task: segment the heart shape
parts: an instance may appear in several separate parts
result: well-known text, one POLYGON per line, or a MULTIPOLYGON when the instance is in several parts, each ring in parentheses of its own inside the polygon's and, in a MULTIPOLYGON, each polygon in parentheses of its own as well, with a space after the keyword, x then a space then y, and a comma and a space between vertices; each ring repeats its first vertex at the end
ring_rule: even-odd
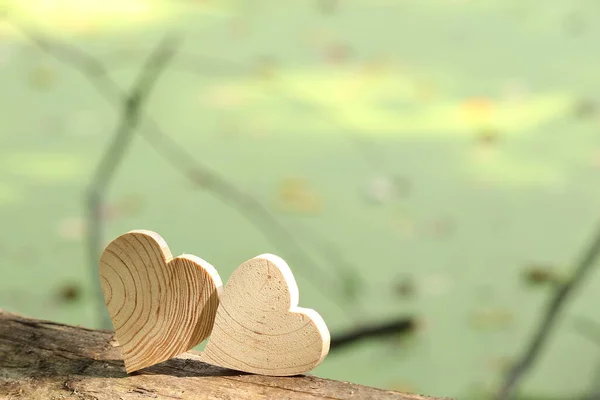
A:
POLYGON ((316 311, 298 307, 299 295, 298 288, 292 273, 285 261, 275 255, 263 254, 247 261, 234 271, 220 295, 220 300, 212 333, 205 350, 201 357, 202 361, 223 367, 251 373, 275 376, 285 376, 302 374, 316 367, 325 357, 329 351, 330 335, 324 321, 316 311))
POLYGON ((211 334, 219 302, 218 294, 222 287, 222 282, 216 270, 207 262, 195 256, 185 254, 174 258, 163 238, 155 232, 143 230, 135 230, 120 236, 107 245, 101 257, 99 270, 105 300, 121 350, 127 373, 132 372, 172 358, 196 346, 211 334))

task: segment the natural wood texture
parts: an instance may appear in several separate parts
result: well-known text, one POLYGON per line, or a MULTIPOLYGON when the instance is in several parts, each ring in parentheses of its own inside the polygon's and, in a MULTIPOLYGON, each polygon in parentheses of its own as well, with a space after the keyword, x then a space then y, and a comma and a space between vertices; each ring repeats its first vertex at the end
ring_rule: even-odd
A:
POLYGON ((167 360, 196 346, 210 335, 218 305, 218 292, 222 286, 221 280, 215 269, 207 262, 195 256, 185 255, 174 258, 162 237, 154 232, 138 230, 117 237, 105 248, 100 261, 100 279, 105 299, 121 349, 127 372, 132 372, 167 360))
POLYGON ((223 367, 252 373, 276 376, 288 376, 308 372, 320 363, 328 353, 330 344, 330 336, 326 324, 316 311, 298 307, 299 291, 292 273, 285 261, 275 255, 263 254, 244 263, 233 272, 220 296, 220 301, 212 333, 202 357, 203 361, 223 367))
POLYGON ((235 270, 221 294, 222 283, 216 270, 205 261, 189 254, 173 258, 165 240, 154 231, 138 230, 119 236, 105 248, 100 261, 100 279, 106 302, 121 349, 127 372, 132 372, 165 361, 194 347, 212 334, 202 359, 208 363, 227 368, 263 375, 288 376, 308 372, 322 362, 329 350, 330 336, 324 321, 316 311, 298 307, 299 291, 291 270, 283 259, 267 253, 249 260, 235 270))
POLYGON ((277 377, 245 374, 205 364, 198 360, 198 352, 191 352, 127 376, 112 332, 99 331, 25 318, 0 310, 0 399, 11 399, 122 400, 145 399, 149 398, 190 400, 195 399, 285 399, 296 400, 337 399, 434 400, 423 396, 376 389, 354 384, 323 379, 311 376, 277 377))

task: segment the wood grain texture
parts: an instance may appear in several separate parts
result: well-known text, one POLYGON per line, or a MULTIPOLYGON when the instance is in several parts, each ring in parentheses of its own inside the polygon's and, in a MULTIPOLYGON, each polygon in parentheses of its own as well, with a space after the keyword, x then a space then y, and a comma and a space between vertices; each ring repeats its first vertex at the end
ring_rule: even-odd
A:
POLYGON ((298 288, 292 273, 285 261, 278 257, 270 254, 264 254, 247 261, 234 271, 220 296, 220 301, 212 333, 202 357, 202 361, 223 367, 258 374, 277 376, 288 376, 304 373, 316 367, 325 357, 329 351, 330 335, 325 323, 317 311, 298 307, 299 297, 298 288))
POLYGON ((215 269, 207 262, 195 256, 185 255, 174 258, 163 238, 155 232, 139 230, 120 235, 105 248, 100 261, 100 280, 108 309, 122 353, 127 372, 132 372, 167 360, 196 346, 210 335, 219 301, 218 294, 222 286, 221 280, 215 269))
POLYGON ((112 332, 93 330, 26 318, 0 310, 0 398, 37 400, 59 399, 68 400, 108 400, 173 399, 187 400, 204 399, 230 399, 234 400, 263 399, 316 400, 320 399, 355 400, 377 399, 384 400, 436 400, 430 397, 376 389, 345 382, 334 381, 311 376, 289 377, 276 377, 245 374, 209 365, 199 361, 198 352, 189 352, 170 360, 130 375, 126 374, 119 350, 114 341, 112 332))

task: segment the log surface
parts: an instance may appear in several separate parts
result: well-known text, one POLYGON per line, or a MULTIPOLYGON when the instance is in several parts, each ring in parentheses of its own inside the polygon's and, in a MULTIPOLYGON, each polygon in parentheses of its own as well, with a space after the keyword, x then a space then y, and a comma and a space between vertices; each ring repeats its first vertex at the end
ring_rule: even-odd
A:
POLYGON ((129 375, 125 371, 117 344, 111 331, 94 330, 27 318, 0 310, 0 399, 76 399, 97 400, 162 399, 375 399, 390 400, 430 400, 434 398, 372 388, 350 383, 323 379, 308 375, 291 377, 274 377, 246 374, 213 366, 199 361, 199 353, 194 351, 129 375))

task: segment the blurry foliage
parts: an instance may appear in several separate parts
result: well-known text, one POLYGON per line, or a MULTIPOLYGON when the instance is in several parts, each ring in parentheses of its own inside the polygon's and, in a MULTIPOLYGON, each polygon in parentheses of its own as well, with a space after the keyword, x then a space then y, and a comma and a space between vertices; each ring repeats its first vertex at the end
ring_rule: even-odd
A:
POLYGON ((471 313, 469 320, 470 324, 474 329, 481 330, 492 330, 503 329, 509 327, 513 324, 515 317, 514 313, 510 310, 490 308, 481 308, 471 313))
POLYGON ((526 283, 532 285, 540 285, 549 284, 553 285, 560 284, 564 283, 564 277, 557 271, 555 267, 551 266, 536 264, 534 264, 526 267, 523 273, 523 278, 526 283))
MULTIPOLYGON (((168 131, 198 153, 198 158, 225 171, 225 177, 272 188, 266 197, 250 192, 295 230, 298 216, 309 216, 315 233, 310 249, 321 252, 341 288, 335 302, 352 304, 357 322, 373 315, 395 316, 409 309, 426 314, 411 335, 399 334, 365 345, 367 356, 351 353, 338 371, 323 369, 324 374, 407 391, 429 391, 447 387, 468 386, 475 380, 490 381, 502 375, 514 360, 501 353, 513 354, 515 331, 523 338, 526 328, 517 321, 536 319, 538 309, 528 303, 530 286, 556 287, 566 279, 553 264, 520 264, 528 246, 535 255, 545 250, 560 259, 558 247, 571 254, 573 226, 549 228, 544 223, 568 222, 575 209, 560 209, 551 220, 539 210, 562 193, 578 207, 577 190, 589 197, 598 195, 584 178, 600 168, 598 101, 587 93, 597 86, 595 64, 586 65, 590 43, 597 43, 594 15, 574 4, 538 7, 531 2, 425 0, 421 2, 315 0, 309 15, 297 4, 285 4, 292 12, 273 2, 209 1, 198 2, 33 0, 9 2, 11 14, 45 32, 90 45, 90 53, 101 54, 120 83, 143 55, 154 28, 180 22, 194 39, 190 53, 220 52, 233 66, 204 69, 205 59, 181 58, 172 65, 172 88, 151 112, 172 123, 168 131), (282 170, 268 176, 244 164, 246 149, 261 153, 260 142, 271 154, 282 170), (503 308, 477 304, 508 284, 515 302, 503 308), (505 212, 508 206, 510 223, 492 229, 486 218, 505 212), (359 369, 356 365, 373 365, 377 348, 383 348, 381 366, 392 379, 375 369, 359 369), (502 338, 485 354, 471 354, 491 337, 502 338), (567 55, 560 30, 581 53, 567 55), (483 365, 487 372, 465 376, 466 366, 483 365), (431 372, 439 358, 454 371, 431 372), (464 360, 443 354, 439 349, 458 349, 464 360), (538 238, 526 239, 531 225, 539 225, 538 238), (480 286, 480 299, 461 303, 480 286), (580 57, 582 66, 573 72, 569 62, 580 57), (317 156, 306 157, 303 146, 314 149, 317 156), (282 22, 283 10, 298 19, 282 22), (395 31, 383 21, 390 15, 395 31), (473 53, 465 62, 463 48, 473 53), (489 192, 501 200, 485 200, 489 192), (489 279, 491 265, 499 269, 489 279), (560 238, 550 230, 566 232, 560 238), (186 70, 185 83, 177 81, 186 70), (511 241, 511 233, 524 239, 511 241), (527 284, 513 289, 518 280, 527 284)), ((88 230, 78 208, 79 191, 96 159, 98 147, 113 127, 112 115, 85 96, 94 91, 73 80, 71 72, 41 58, 12 26, 0 22, 0 67, 12 92, 0 99, 7 112, 0 122, 0 213, 21 236, 1 238, 0 251, 3 263, 23 264, 23 275, 39 263, 39 288, 58 282, 51 294, 58 304, 45 304, 47 296, 25 296, 19 288, 21 270, 1 271, 0 302, 78 320, 89 306, 84 284, 70 275, 83 275, 77 251, 88 230), (47 246, 19 244, 43 234, 59 238, 47 246), (12 216, 33 214, 43 207, 46 216, 33 225, 12 216), (21 117, 13 118, 14 89, 23 94, 21 117), (52 273, 55 261, 46 255, 51 250, 62 267, 68 259, 74 268, 52 273)), ((147 177, 166 166, 136 156, 136 178, 98 208, 103 222, 120 229, 147 222, 159 226, 168 217, 155 204, 183 210, 216 232, 220 219, 230 219, 199 193, 212 188, 214 178, 201 169, 188 170, 185 188, 195 187, 193 206, 180 205, 183 191, 163 188, 147 177), (159 196, 149 193, 160 186, 159 196)), ((553 371, 564 371, 564 382, 536 380, 532 387, 549 393, 579 373, 561 362, 553 371)), ((196 231, 193 240, 224 259, 230 252, 196 231)), ((302 293, 313 302, 335 297, 334 291, 322 293, 307 284, 302 293)), ((463 398, 488 399, 493 391, 486 382, 463 398)), ((336 327, 345 321, 340 313, 327 310, 336 327)), ((258 242, 246 246, 244 232, 236 239, 245 253, 258 242)), ((159 178, 163 183, 173 179, 171 169, 159 178)), ((591 218, 583 205, 579 224, 591 218)), ((321 279, 314 271, 303 273, 310 281, 321 279)), ((590 323, 582 328, 593 339, 590 323)))
POLYGON ((396 281, 393 287, 393 291, 395 295, 399 298, 404 299, 409 299, 415 296, 417 291, 415 283, 413 278, 409 277, 404 277, 396 281))
POLYGON ((307 214, 317 214, 321 212, 323 208, 322 201, 316 191, 311 187, 306 179, 302 178, 287 178, 278 184, 276 205, 278 209, 288 212, 307 214))
POLYGON ((41 90, 47 90, 51 88, 56 79, 56 72, 51 68, 47 66, 41 65, 34 69, 30 72, 29 81, 32 87, 41 90))
POLYGON ((82 295, 82 290, 79 284, 73 283, 66 283, 58 289, 56 294, 57 300, 63 303, 70 303, 79 301, 82 295))

